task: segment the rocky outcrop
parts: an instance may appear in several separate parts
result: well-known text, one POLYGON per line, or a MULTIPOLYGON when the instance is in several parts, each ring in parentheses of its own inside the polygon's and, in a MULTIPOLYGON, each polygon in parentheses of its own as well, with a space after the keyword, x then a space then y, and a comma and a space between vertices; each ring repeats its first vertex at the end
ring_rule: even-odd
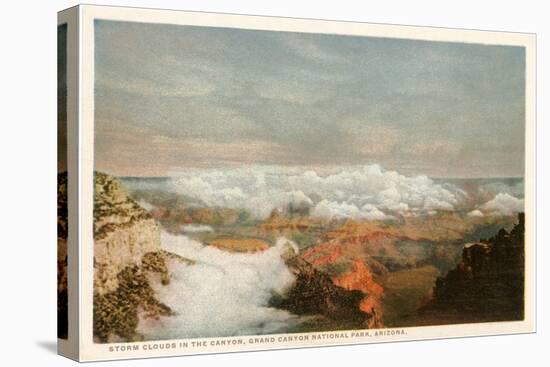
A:
POLYGON ((347 238, 345 239, 335 238, 306 250, 301 256, 304 260, 328 276, 333 284, 348 291, 358 291, 363 296, 357 306, 361 311, 372 315, 371 324, 382 327, 382 311, 381 300, 384 294, 384 290, 377 278, 387 274, 387 269, 380 263, 368 254, 365 247, 361 241, 352 241, 347 238))
POLYGON ((433 300, 421 310, 421 315, 429 322, 434 323, 485 321, 523 320, 524 314, 524 242, 525 222, 524 213, 519 213, 518 222, 510 232, 502 229, 492 238, 473 243, 466 244, 463 249, 461 262, 444 277, 438 278, 433 293, 433 300), (431 319, 427 316, 436 314, 463 315, 451 320, 431 319))
POLYGON ((278 210, 273 210, 269 217, 267 218, 258 225, 258 229, 264 232, 271 232, 286 233, 296 231, 300 231, 302 232, 320 229, 320 224, 313 221, 307 216, 302 216, 292 217, 281 214, 278 210))
POLYGON ((384 291, 383 287, 376 282, 371 271, 362 260, 354 260, 353 269, 348 273, 333 279, 333 282, 337 285, 348 290, 356 290, 360 291, 365 295, 361 301, 359 308, 364 312, 376 314, 380 317, 382 313, 381 299, 383 295, 384 291))
POLYGON ((388 270, 393 271, 421 266, 429 263, 450 262, 452 267, 456 262, 456 246, 452 245, 463 229, 456 222, 454 216, 440 216, 432 218, 425 218, 423 222, 417 222, 417 218, 409 218, 391 224, 365 221, 348 221, 337 228, 324 234, 324 242, 337 242, 347 247, 356 247, 361 248, 373 258, 385 266, 388 270), (447 239, 443 240, 445 231, 443 226, 448 226, 452 229, 447 239), (431 227, 437 228, 432 232, 431 227), (448 249, 450 253, 444 252, 448 249))
POLYGON ((376 315, 362 310, 360 306, 365 296, 363 292, 356 290, 348 290, 342 287, 335 285, 331 278, 317 269, 299 256, 294 256, 287 259, 286 263, 295 276, 295 285, 283 296, 274 296, 270 304, 274 307, 285 309, 297 315, 320 315, 339 322, 355 325, 356 328, 368 328, 376 325, 376 315))
POLYGON ((67 172, 58 173, 57 180, 58 189, 57 200, 57 328, 58 338, 66 339, 68 335, 68 310, 67 267, 68 263, 67 252, 68 226, 67 186, 67 172))
POLYGON ((166 262, 166 253, 160 249, 160 233, 155 221, 150 214, 129 198, 118 180, 111 176, 97 172, 95 176, 94 215, 94 336, 97 342, 106 342, 114 340, 129 341, 141 339, 136 330, 140 317, 153 318, 171 314, 170 308, 157 300, 150 282, 150 274, 158 274, 162 284, 168 284, 169 278, 166 262))
POLYGON ((171 309, 157 300, 144 268, 137 265, 125 267, 117 276, 118 287, 113 291, 102 294, 94 294, 94 337, 101 342, 106 342, 114 340, 127 341, 138 341, 142 337, 136 333, 140 317, 149 318, 156 318, 172 314, 171 309))
POLYGON ((118 180, 111 176, 97 172, 95 176, 94 219, 94 291, 99 294, 103 294, 114 291, 119 285, 118 274, 127 267, 140 264, 145 254, 160 251, 160 235, 158 227, 151 215, 139 206, 136 202, 129 198, 118 180))

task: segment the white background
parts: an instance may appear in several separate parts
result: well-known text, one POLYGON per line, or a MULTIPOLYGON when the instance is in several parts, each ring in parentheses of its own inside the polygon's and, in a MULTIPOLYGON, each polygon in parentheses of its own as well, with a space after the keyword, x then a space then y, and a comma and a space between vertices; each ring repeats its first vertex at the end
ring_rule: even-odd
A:
MULTIPOLYGON (((0 56, 1 72, 0 136, 1 162, 0 188, 2 207, 0 214, 0 270, 1 274, 0 303, 0 365, 60 366, 77 364, 55 354, 56 332, 56 46, 56 11, 76 5, 74 1, 49 0, 45 1, 6 1, 2 3, 0 56)), ((544 95, 549 75, 543 68, 548 62, 549 17, 543 1, 397 1, 311 1, 264 0, 136 1, 94 1, 98 4, 121 5, 261 15, 281 16, 479 29, 531 32, 538 34, 538 244, 538 334, 475 338, 264 352, 110 362, 101 365, 128 366, 179 366, 194 365, 209 366, 320 365, 373 366, 416 365, 445 367, 471 365, 521 366, 547 364, 549 360, 548 318, 544 307, 548 307, 544 263, 549 264, 547 245, 550 221, 548 215, 548 172, 543 166, 548 155, 549 138, 543 112, 550 102, 544 95)))

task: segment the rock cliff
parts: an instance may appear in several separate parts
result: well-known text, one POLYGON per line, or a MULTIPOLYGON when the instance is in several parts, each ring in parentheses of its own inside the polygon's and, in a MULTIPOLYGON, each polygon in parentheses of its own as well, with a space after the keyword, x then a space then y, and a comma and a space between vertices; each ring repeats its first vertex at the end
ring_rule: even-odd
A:
POLYGON ((286 263, 295 276, 296 280, 292 288, 282 297, 274 297, 271 302, 272 306, 288 310, 296 315, 320 315, 330 320, 336 321, 340 324, 350 325, 354 328, 370 328, 376 326, 377 317, 375 313, 365 311, 360 307, 366 295, 361 291, 346 289, 335 284, 330 277, 320 271, 299 256, 294 256, 287 259, 286 263))
POLYGON ((460 317, 453 316, 467 313, 469 322, 478 321, 490 321, 521 320, 524 316, 524 244, 525 222, 524 213, 519 213, 518 222, 510 232, 502 229, 495 236, 488 239, 482 239, 478 242, 466 244, 463 249, 461 262, 445 276, 437 279, 431 302, 422 309, 423 323, 436 323, 461 322, 460 317), (447 315, 445 321, 433 315, 447 315))
POLYGON ((378 279, 387 273, 386 267, 374 259, 368 254, 362 242, 345 240, 336 238, 307 249, 301 256, 304 260, 325 274, 334 285, 349 291, 355 291, 362 296, 357 306, 360 311, 372 315, 370 322, 371 326, 382 327, 382 311, 381 300, 385 292, 378 279))
POLYGON ((150 284, 152 274, 159 274, 158 278, 164 285, 169 282, 168 270, 165 262, 166 254, 161 250, 159 230, 153 217, 128 196, 117 179, 104 173, 96 172, 94 176, 95 182, 94 209, 94 338, 99 342, 118 340, 126 341, 139 340, 136 330, 140 317, 158 317, 171 314, 170 308, 157 300, 150 284))

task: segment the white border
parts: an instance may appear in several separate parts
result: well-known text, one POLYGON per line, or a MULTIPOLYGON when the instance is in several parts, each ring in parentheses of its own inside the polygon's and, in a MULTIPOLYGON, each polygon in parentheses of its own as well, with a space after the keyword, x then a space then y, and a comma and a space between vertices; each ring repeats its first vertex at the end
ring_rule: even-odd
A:
MULTIPOLYGON (((168 10, 80 5, 81 54, 81 94, 79 99, 81 111, 81 143, 80 147, 81 187, 81 234, 80 253, 81 257, 80 304, 80 359, 84 361, 121 359, 274 349, 335 345, 474 336, 535 332, 535 213, 535 101, 536 37, 532 34, 465 30, 314 20, 191 12, 168 10), (249 344, 236 347, 228 346, 211 346, 196 348, 143 351, 144 346, 164 343, 162 341, 116 344, 121 345, 136 345, 141 351, 109 352, 109 348, 115 344, 93 344, 93 337, 93 185, 94 106, 94 19, 112 20, 249 29, 382 37, 452 42, 522 46, 526 48, 526 155, 525 178, 526 228, 525 321, 418 327, 404 328, 406 335, 367 338, 335 339, 304 343, 292 342, 249 344)), ((248 338, 248 337, 215 338, 228 341, 248 338)), ((311 334, 337 334, 337 332, 329 333, 291 334, 295 336, 311 334)), ((215 339, 188 339, 184 341, 200 340, 207 341, 215 339)), ((277 338, 283 334, 270 336, 277 338)), ((173 340, 177 343, 185 340, 173 340)))

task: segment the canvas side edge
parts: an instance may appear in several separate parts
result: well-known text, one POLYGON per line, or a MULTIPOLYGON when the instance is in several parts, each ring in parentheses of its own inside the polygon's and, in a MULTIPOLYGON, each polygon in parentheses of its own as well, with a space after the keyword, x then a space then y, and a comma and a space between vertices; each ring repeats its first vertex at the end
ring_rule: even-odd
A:
POLYGON ((79 360, 79 276, 79 237, 78 172, 79 168, 78 157, 78 133, 79 129, 78 106, 78 73, 79 69, 78 42, 78 8, 74 7, 58 12, 58 25, 67 24, 67 108, 67 167, 68 183, 67 187, 68 217, 67 260, 68 321, 68 335, 67 339, 58 338, 58 354, 74 360, 79 360))

